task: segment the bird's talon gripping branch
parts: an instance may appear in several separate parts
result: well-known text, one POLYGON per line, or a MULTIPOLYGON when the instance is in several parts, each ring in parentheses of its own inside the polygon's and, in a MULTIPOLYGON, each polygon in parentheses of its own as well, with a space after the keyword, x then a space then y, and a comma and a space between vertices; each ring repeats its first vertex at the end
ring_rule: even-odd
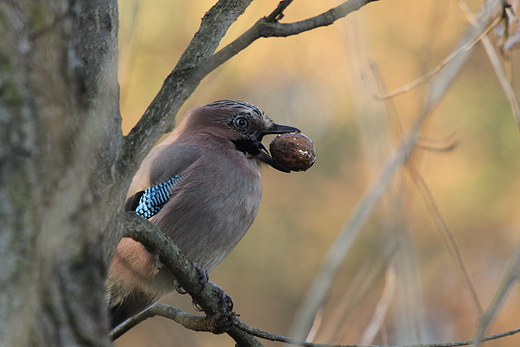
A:
POLYGON ((201 306, 194 300, 192 300, 192 304, 195 310, 199 312, 203 312, 203 310, 201 306))
POLYGON ((231 296, 225 293, 223 289, 215 284, 216 293, 219 300, 220 307, 221 313, 222 315, 226 315, 228 312, 232 312, 233 310, 234 304, 231 296))
MULTIPOLYGON (((198 276, 199 282, 201 286, 195 293, 199 293, 203 291, 205 287, 205 286, 209 279, 209 275, 207 270, 205 270, 202 266, 197 263, 193 263, 193 264, 198 272, 198 276)), ((187 294, 187 291, 182 287, 178 281, 179 280, 174 280, 174 287, 177 292, 182 295, 187 294)))
POLYGON ((232 326, 236 318, 236 314, 233 310, 234 305, 231 297, 222 290, 219 286, 215 286, 217 295, 219 299, 221 314, 215 321, 217 332, 223 332, 227 329, 232 326))
POLYGON ((206 284, 209 280, 209 274, 207 270, 203 267, 197 263, 193 263, 196 268, 198 272, 198 277, 201 288, 196 292, 198 293, 202 292, 204 289, 206 284))
POLYGON ((174 287, 177 292, 182 295, 188 294, 187 293, 187 291, 185 291, 178 281, 179 280, 174 280, 174 287))

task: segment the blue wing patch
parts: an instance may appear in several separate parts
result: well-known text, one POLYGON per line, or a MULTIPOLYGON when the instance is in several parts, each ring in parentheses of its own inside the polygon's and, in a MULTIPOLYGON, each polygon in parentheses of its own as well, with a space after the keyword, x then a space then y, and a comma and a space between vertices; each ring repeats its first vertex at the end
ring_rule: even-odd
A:
POLYGON ((178 175, 166 181, 154 186, 144 190, 140 198, 137 206, 134 212, 144 218, 150 218, 159 212, 166 203, 172 196, 171 190, 178 182, 182 177, 181 175, 178 175))

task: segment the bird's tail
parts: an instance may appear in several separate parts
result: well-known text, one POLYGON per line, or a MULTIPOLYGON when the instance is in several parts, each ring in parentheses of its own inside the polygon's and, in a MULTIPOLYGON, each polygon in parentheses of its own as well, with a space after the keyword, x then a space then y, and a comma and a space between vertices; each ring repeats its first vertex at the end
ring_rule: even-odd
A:
POLYGON ((118 326, 125 321, 130 318, 140 313, 155 303, 159 299, 155 296, 151 296, 150 293, 138 292, 133 292, 122 300, 115 304, 109 304, 109 314, 110 328, 111 330, 118 326))

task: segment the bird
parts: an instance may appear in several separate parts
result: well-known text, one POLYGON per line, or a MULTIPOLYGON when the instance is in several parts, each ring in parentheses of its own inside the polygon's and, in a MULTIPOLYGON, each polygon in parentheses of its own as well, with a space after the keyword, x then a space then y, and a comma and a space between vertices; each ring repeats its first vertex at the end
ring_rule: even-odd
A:
MULTIPOLYGON (((291 172, 273 158, 262 143, 264 135, 300 132, 299 128, 276 124, 257 107, 246 102, 233 100, 219 100, 191 110, 167 138, 150 151, 133 178, 128 191, 124 208, 149 220, 173 240, 190 260, 209 272, 231 252, 252 224, 257 214, 262 195, 260 167, 267 164, 282 172, 291 172)), ((109 268, 106 282, 111 328, 116 327, 127 319, 141 312, 176 288, 175 277, 165 268, 160 266, 157 256, 147 251, 141 243, 124 237, 119 243, 109 268)))

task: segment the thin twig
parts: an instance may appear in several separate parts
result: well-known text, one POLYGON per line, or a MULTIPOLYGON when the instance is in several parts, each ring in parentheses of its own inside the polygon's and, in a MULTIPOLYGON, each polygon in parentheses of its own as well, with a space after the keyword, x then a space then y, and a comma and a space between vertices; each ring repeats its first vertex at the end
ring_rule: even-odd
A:
POLYGON ((476 315, 480 318, 482 315, 483 310, 475 288, 472 282, 453 234, 449 228, 438 207, 432 194, 423 178, 417 170, 411 165, 406 166, 409 170, 413 180, 418 187, 420 192, 422 195, 431 214, 432 214, 438 229, 440 230, 442 238, 446 247, 458 270, 462 279, 462 282, 468 294, 476 315))
MULTIPOLYGON (((472 344, 473 340, 460 341, 444 343, 420 344, 415 344, 395 346, 370 345, 356 344, 326 344, 307 342, 298 340, 291 338, 266 332, 256 328, 250 327, 238 320, 234 324, 241 330, 249 334, 263 339, 291 344, 291 345, 309 347, 448 347, 467 346, 472 344)), ((502 338, 520 333, 520 327, 506 332, 487 336, 479 340, 483 342, 502 338)))
MULTIPOLYGON (((111 332, 111 338, 116 339, 129 329, 148 318, 155 316, 161 316, 172 320, 191 330, 213 332, 214 327, 212 321, 206 317, 192 315, 180 309, 166 304, 158 303, 151 307, 147 310, 132 318, 134 321, 129 320, 119 327, 111 332)), ((259 329, 248 326, 237 318, 233 322, 234 327, 246 334, 271 341, 281 342, 299 346, 316 347, 386 347, 384 346, 358 344, 354 345, 348 345, 326 344, 306 342, 275 334, 270 333, 259 329)), ((450 347, 471 345, 472 340, 443 343, 404 345, 399 347, 450 347)), ((520 332, 520 327, 506 332, 488 336, 481 339, 482 342, 499 339, 516 334, 520 332)))
POLYGON ((211 72, 247 47, 256 40, 262 37, 285 37, 294 35, 320 27, 330 25, 339 19, 369 3, 378 0, 350 0, 321 14, 299 22, 291 23, 281 23, 277 22, 284 10, 291 2, 287 0, 281 2, 270 16, 262 18, 241 36, 218 52, 213 54, 218 45, 230 26, 244 11, 248 7, 252 0, 243 0, 225 1, 221 0, 207 12, 203 19, 199 30, 190 43, 172 72, 166 79, 159 92, 137 124, 125 138, 125 146, 118 168, 121 175, 130 175, 134 173, 142 159, 148 152, 159 136, 173 128, 175 116, 180 108, 202 80, 211 72), (274 15, 274 20, 270 17, 274 15))
MULTIPOLYGON (((330 249, 322 266, 315 278, 305 298, 293 324, 293 331, 291 335, 298 339, 302 339, 308 332, 317 311, 327 297, 337 272, 345 256, 349 251, 356 237, 378 203, 383 193, 397 171, 411 154, 417 142, 423 124, 445 94, 448 88, 455 79, 469 56, 469 50, 463 50, 452 59, 436 76, 431 82, 423 109, 408 134, 401 142, 397 150, 387 162, 377 181, 370 187, 357 206, 349 222, 340 233, 330 249)), ((482 27, 487 27, 497 9, 501 6, 501 0, 487 0, 482 6, 479 18, 482 27)), ((454 51, 458 51, 477 38, 483 33, 472 26, 467 28, 466 32, 460 40, 454 51)))
POLYGON ((396 290, 397 284, 395 264, 395 259, 387 269, 385 277, 385 284, 374 313, 370 322, 364 330, 361 340, 364 343, 372 342, 382 327, 396 290))
MULTIPOLYGON (((506 97, 509 103, 518 126, 520 127, 520 108, 514 91, 508 79, 502 63, 500 59, 497 51, 487 34, 480 39, 492 65, 506 97)), ((462 0, 458 0, 457 3, 472 25, 476 25, 475 16, 471 12, 466 3, 462 0)))
MULTIPOLYGON (((505 273, 491 302, 479 322, 472 341, 484 341, 482 337, 490 324, 496 315, 500 307, 503 303, 514 282, 518 281, 519 277, 520 259, 520 240, 516 247, 515 252, 509 263, 508 268, 505 273)), ((480 342, 474 342, 473 346, 477 347, 480 342)))
POLYGON ((441 61, 436 67, 412 82, 406 85, 382 95, 375 95, 375 99, 382 101, 391 98, 409 91, 418 86, 428 81, 438 73, 452 60, 458 55, 470 51, 474 46, 476 44, 490 32, 500 20, 498 16, 495 21, 491 24, 488 27, 480 36, 476 38, 472 41, 467 43, 461 47, 457 50, 453 52, 441 61))
POLYGON ((137 124, 125 138, 124 148, 120 160, 118 168, 120 176, 133 175, 144 157, 162 134, 171 130, 174 125, 175 116, 180 108, 207 74, 195 74, 204 61, 208 59, 215 51, 229 28, 245 10, 250 4, 252 0, 220 0, 204 15, 199 29, 184 52, 173 70, 166 79, 158 93, 137 124))
MULTIPOLYGON (((258 21, 247 31, 235 40, 217 52, 205 62, 198 72, 199 75, 205 76, 231 58, 247 47, 259 38, 278 37, 286 37, 294 35, 320 27, 327 26, 368 4, 378 0, 350 0, 319 15, 298 22, 290 23, 285 23, 273 22, 270 18, 270 16, 262 18, 258 21)), ((289 4, 283 1, 280 5, 284 3, 285 8, 289 4)))
POLYGON ((320 27, 329 26, 339 19, 344 17, 350 13, 358 10, 362 7, 371 2, 378 1, 376 0, 349 0, 321 14, 301 21, 290 23, 266 23, 262 31, 262 37, 286 37, 294 35, 320 27))
MULTIPOLYGON (((200 275, 199 271, 194 265, 182 252, 173 241, 158 229, 154 224, 132 212, 127 212, 124 219, 126 235, 141 243, 153 254, 157 254, 163 266, 173 274, 181 286, 203 310, 209 320, 198 319, 187 320, 185 315, 177 317, 187 323, 192 330, 202 330, 217 333, 225 332, 233 338, 239 346, 260 346, 261 344, 253 337, 240 331, 229 324, 222 325, 232 320, 236 315, 232 312, 222 312, 221 297, 217 294, 223 290, 211 282, 206 282, 201 290, 200 275)), ((156 314, 162 314, 161 305, 138 318, 134 325, 156 314)))
POLYGON ((112 330, 110 334, 111 339, 115 340, 140 323, 149 318, 157 316, 165 317, 174 321, 188 329, 195 331, 215 332, 215 326, 214 322, 206 316, 196 316, 188 313, 178 308, 168 305, 160 303, 156 303, 144 311, 130 318, 112 330))
POLYGON ((129 331, 129 330, 145 320, 154 316, 149 309, 148 309, 128 319, 124 322, 118 326, 113 329, 110 333, 110 338, 114 341, 129 331))
POLYGON ((277 7, 269 16, 265 17, 265 20, 269 22, 273 22, 281 20, 283 17, 283 11, 291 4, 293 0, 282 0, 277 7))

